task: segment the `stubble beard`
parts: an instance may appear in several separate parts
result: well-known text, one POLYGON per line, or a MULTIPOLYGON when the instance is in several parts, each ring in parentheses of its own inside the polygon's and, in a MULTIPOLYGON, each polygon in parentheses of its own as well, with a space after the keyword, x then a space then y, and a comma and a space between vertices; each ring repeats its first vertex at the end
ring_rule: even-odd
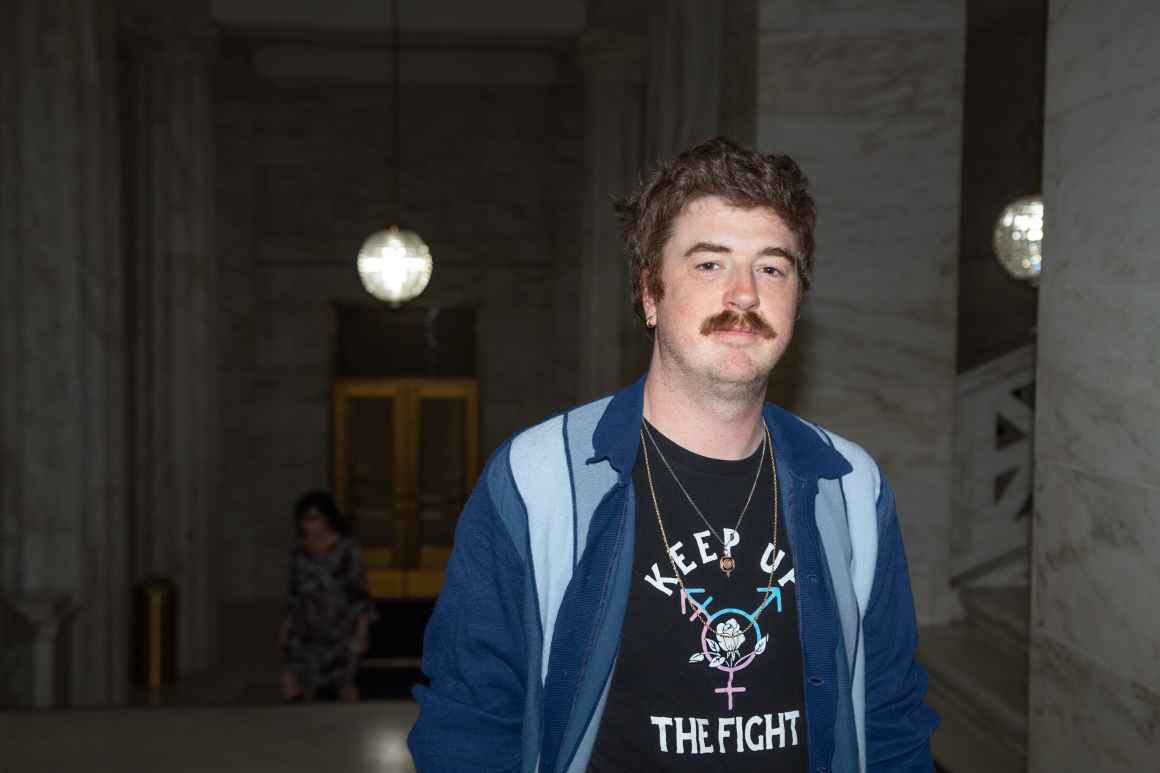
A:
POLYGON ((725 404, 750 405, 755 401, 764 400, 769 378, 776 364, 776 360, 767 367, 755 364, 752 377, 725 377, 713 363, 699 363, 692 361, 682 353, 681 349, 659 327, 656 332, 658 348, 662 362, 666 363, 672 377, 676 377, 690 394, 702 399, 725 404))

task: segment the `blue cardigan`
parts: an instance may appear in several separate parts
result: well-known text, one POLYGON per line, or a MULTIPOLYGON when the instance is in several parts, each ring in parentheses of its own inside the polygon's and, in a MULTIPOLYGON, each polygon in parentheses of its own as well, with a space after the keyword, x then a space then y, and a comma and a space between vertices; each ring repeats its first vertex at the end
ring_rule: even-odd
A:
MULTIPOLYGON (((616 658, 631 578, 635 509, 632 471, 638 451, 644 380, 611 396, 569 411, 516 435, 495 451, 461 515, 443 589, 425 634, 423 668, 432 686, 415 688, 421 714, 407 741, 419 771, 493 771, 573 773, 584 771, 597 733, 616 658)), ((859 447, 768 403, 763 414, 774 440, 788 536, 795 559, 811 771, 842 773, 932 771, 929 738, 939 720, 923 702, 927 676, 915 661, 916 631, 909 577, 892 494, 873 460, 859 447)))

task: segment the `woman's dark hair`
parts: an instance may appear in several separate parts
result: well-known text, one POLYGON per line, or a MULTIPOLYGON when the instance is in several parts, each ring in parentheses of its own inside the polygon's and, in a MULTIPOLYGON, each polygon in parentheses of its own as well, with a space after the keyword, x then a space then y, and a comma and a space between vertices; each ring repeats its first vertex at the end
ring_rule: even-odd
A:
POLYGON ((328 492, 321 490, 312 490, 302 495, 294 505, 293 514, 296 533, 298 537, 304 536, 301 523, 302 519, 311 511, 316 511, 325 518, 330 528, 338 534, 349 534, 349 525, 340 513, 334 499, 328 492))
POLYGON ((799 254, 795 256, 802 296, 810 288, 814 265, 814 231, 817 219, 815 203, 810 193, 808 180, 799 167, 788 155, 763 154, 719 136, 701 143, 660 165, 635 193, 617 202, 616 210, 622 224, 629 260, 632 299, 637 315, 644 319, 642 302, 646 289, 656 301, 661 300, 664 289, 661 281, 660 260, 663 249, 672 234, 674 222, 688 204, 704 196, 719 196, 733 206, 746 209, 765 208, 775 213, 796 237, 799 254))

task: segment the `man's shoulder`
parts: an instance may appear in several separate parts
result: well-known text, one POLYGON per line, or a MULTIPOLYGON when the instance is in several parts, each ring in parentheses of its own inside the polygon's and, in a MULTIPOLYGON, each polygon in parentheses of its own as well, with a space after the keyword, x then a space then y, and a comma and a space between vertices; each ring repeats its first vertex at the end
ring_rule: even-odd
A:
POLYGON ((567 408, 549 416, 541 421, 515 433, 509 440, 513 454, 524 456, 553 448, 563 449, 561 443, 563 438, 567 437, 570 445, 583 444, 591 445, 591 437, 613 396, 609 395, 592 401, 567 408))
POLYGON ((877 469, 877 463, 871 454, 862 446, 856 442, 826 427, 802 421, 809 426, 833 448, 856 468, 862 467, 877 469))
POLYGON ((513 483, 517 489, 521 489, 520 482, 526 483, 529 475, 538 475, 555 463, 561 463, 567 468, 579 454, 586 454, 582 461, 592 454, 592 435, 612 396, 606 396, 590 402, 570 407, 549 416, 506 437, 492 453, 484 465, 482 477, 494 496, 509 489, 513 483))
POLYGON ((775 420, 811 433, 822 443, 843 458, 852 468, 850 475, 866 476, 873 481, 876 495, 880 484, 881 472, 878 464, 871 454, 860 444, 827 427, 800 416, 773 403, 767 403, 774 415, 775 420))

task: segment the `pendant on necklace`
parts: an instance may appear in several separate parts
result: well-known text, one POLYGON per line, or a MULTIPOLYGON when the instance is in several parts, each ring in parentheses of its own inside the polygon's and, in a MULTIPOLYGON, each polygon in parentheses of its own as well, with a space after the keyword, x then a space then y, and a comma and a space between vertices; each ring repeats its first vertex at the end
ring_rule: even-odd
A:
POLYGON ((724 555, 720 560, 719 565, 722 572, 729 578, 735 567, 735 562, 731 555, 731 549, 727 547, 724 551, 724 555))

